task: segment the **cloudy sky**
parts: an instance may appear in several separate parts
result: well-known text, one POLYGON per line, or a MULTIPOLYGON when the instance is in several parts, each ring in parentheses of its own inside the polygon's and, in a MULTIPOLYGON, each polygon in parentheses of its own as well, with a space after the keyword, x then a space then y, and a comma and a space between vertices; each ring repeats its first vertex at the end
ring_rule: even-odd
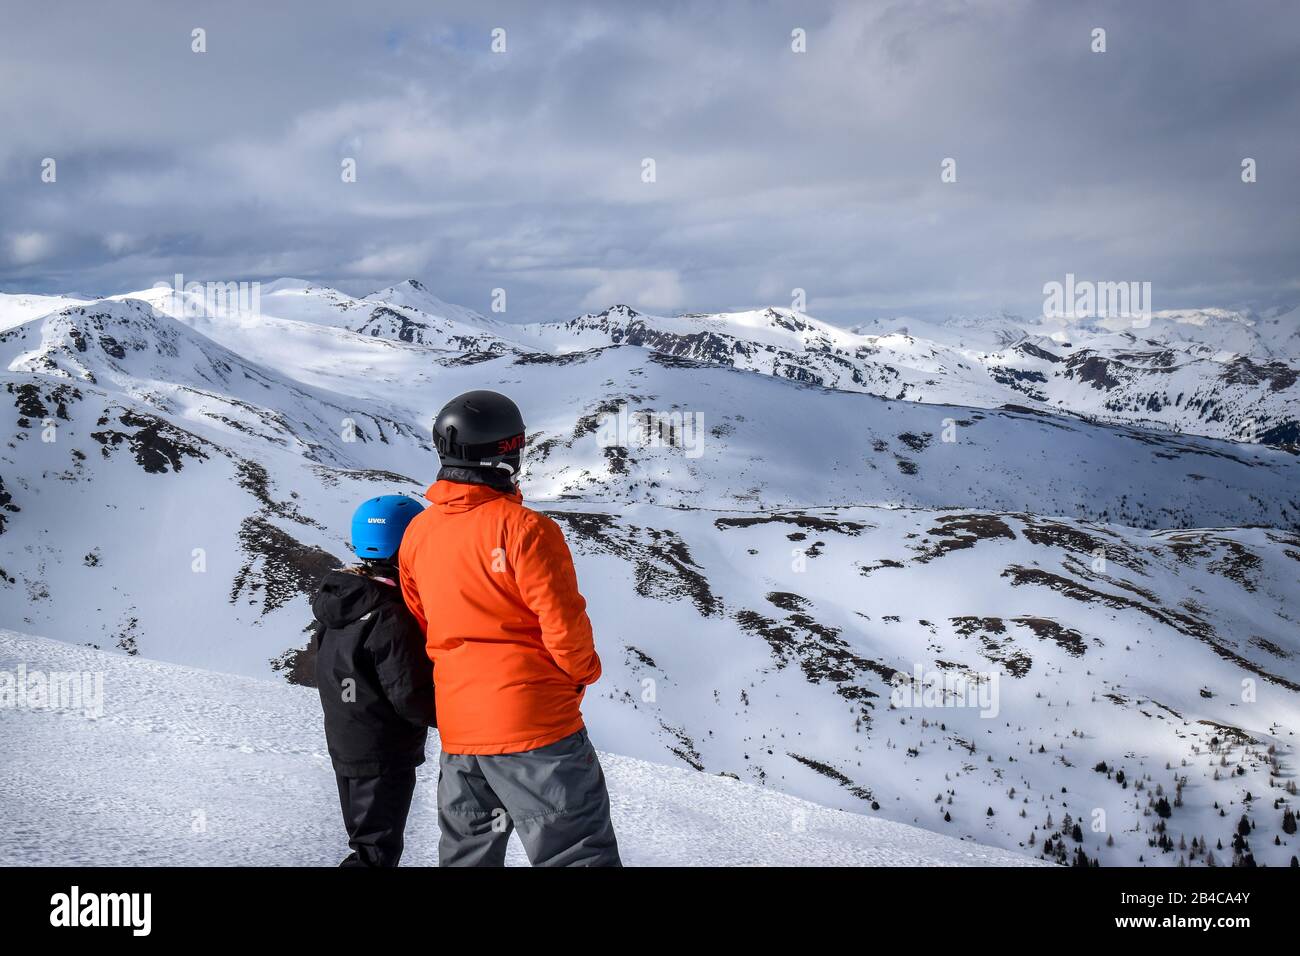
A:
POLYGON ((806 289, 808 313, 844 324, 874 317, 1042 311, 1042 284, 1065 277, 1152 282, 1154 308, 1300 303, 1300 9, 1292 0, 1195 3, 928 2, 922 3, 468 3, 122 2, 6 5, 0 45, 0 290, 111 293, 147 287, 183 271, 188 281, 306 277, 360 294, 414 276, 445 299, 488 311, 492 288, 506 288, 509 320, 564 318, 619 302, 662 313, 790 304, 792 288, 806 289), (1258 182, 1242 183, 1244 157, 1256 160, 1258 182), (956 160, 956 183, 940 182, 944 159, 956 160), (206 53, 192 52, 193 29, 206 30, 206 53), (356 159, 357 182, 342 182, 344 159, 356 159), (1096 27, 1106 29, 1106 53, 1091 52, 1096 27), (491 51, 493 28, 505 29, 505 53, 491 51), (806 53, 791 50, 794 29, 806 30, 806 53), (56 160, 56 182, 42 182, 44 159, 56 160), (644 159, 655 161, 655 182, 643 182, 644 159))

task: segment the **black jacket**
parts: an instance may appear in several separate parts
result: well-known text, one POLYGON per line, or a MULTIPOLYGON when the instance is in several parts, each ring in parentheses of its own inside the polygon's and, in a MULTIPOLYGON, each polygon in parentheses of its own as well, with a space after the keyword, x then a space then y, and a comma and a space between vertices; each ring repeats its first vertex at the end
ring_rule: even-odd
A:
POLYGON ((317 621, 315 637, 317 682, 323 709, 327 745, 337 774, 350 777, 373 776, 414 767, 423 762, 428 726, 437 726, 431 666, 420 627, 404 605, 399 588, 355 573, 334 570, 325 576, 311 604, 317 621))

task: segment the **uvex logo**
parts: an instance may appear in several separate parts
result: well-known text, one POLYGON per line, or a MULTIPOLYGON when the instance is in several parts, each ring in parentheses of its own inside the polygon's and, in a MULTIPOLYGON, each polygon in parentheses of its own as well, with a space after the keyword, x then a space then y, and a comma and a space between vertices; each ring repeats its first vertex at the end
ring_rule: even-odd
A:
POLYGON ((386 518, 380 517, 371 517, 367 519, 369 524, 386 524, 386 518))
POLYGON ((498 454, 506 454, 522 447, 526 436, 522 433, 507 439, 498 441, 498 454))

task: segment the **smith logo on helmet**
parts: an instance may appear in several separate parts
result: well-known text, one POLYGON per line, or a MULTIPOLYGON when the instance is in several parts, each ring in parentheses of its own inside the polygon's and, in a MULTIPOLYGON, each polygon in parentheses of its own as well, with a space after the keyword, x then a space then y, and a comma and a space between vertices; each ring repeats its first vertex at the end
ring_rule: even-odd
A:
POLYGON ((498 441, 498 454, 507 454, 523 446, 525 439, 525 435, 522 433, 503 440, 498 441))

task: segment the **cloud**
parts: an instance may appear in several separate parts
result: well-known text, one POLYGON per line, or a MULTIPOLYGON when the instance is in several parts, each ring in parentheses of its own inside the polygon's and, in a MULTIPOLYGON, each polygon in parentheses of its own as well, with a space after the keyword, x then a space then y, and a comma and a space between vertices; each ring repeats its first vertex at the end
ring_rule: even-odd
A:
POLYGON ((581 306, 589 310, 599 310, 614 304, 626 304, 648 311, 673 309, 683 304, 683 292, 677 272, 670 270, 620 270, 609 272, 597 272, 592 276, 597 282, 582 299, 581 306))
POLYGON ((133 239, 129 234, 120 231, 107 234, 103 238, 103 242, 106 249, 115 256, 119 256, 131 250, 135 244, 133 239))
POLYGON ((1216 2, 1189 0, 1173 18, 1157 6, 1108 0, 1086 6, 1015 0, 801 4, 692 0, 605 12, 588 4, 511 2, 438 6, 407 0, 353 6, 239 1, 191 11, 174 4, 91 5, 73 22, 53 24, 35 6, 7 11, 0 53, 0 202, 10 240, 0 285, 34 291, 139 289, 170 275, 265 280, 292 273, 361 293, 414 275, 447 300, 481 304, 495 287, 509 289, 512 320, 562 317, 624 299, 645 309, 717 309, 789 304, 791 289, 805 289, 810 313, 845 324, 899 312, 925 319, 956 313, 1039 310, 1043 283, 1065 275, 1151 283, 1157 308, 1283 304, 1297 295, 1300 225, 1282 212, 1300 206, 1300 83, 1292 41, 1300 14, 1287 0, 1257 0, 1247 18, 1216 2), (58 183, 40 183, 42 157, 59 160, 58 183), (1259 182, 1240 182, 1241 157, 1259 161, 1259 182), (207 29, 208 53, 190 52, 190 29, 207 29), (1091 29, 1106 26, 1108 52, 1090 52, 1091 29), (957 159, 957 183, 940 183, 942 158, 957 159), (507 53, 490 52, 491 29, 507 29, 507 53), (807 53, 790 50, 792 27, 807 30, 807 53), (642 158, 656 159, 657 182, 641 182, 642 158), (340 180, 343 158, 357 160, 357 182, 340 180))
POLYGON ((360 276, 378 276, 413 275, 423 272, 428 264, 429 254, 427 244, 414 244, 390 246, 371 252, 347 264, 344 268, 345 274, 360 276))
POLYGON ((10 240, 11 261, 19 265, 27 265, 39 262, 49 256, 54 248, 53 239, 48 235, 38 232, 29 232, 13 235, 10 240))

